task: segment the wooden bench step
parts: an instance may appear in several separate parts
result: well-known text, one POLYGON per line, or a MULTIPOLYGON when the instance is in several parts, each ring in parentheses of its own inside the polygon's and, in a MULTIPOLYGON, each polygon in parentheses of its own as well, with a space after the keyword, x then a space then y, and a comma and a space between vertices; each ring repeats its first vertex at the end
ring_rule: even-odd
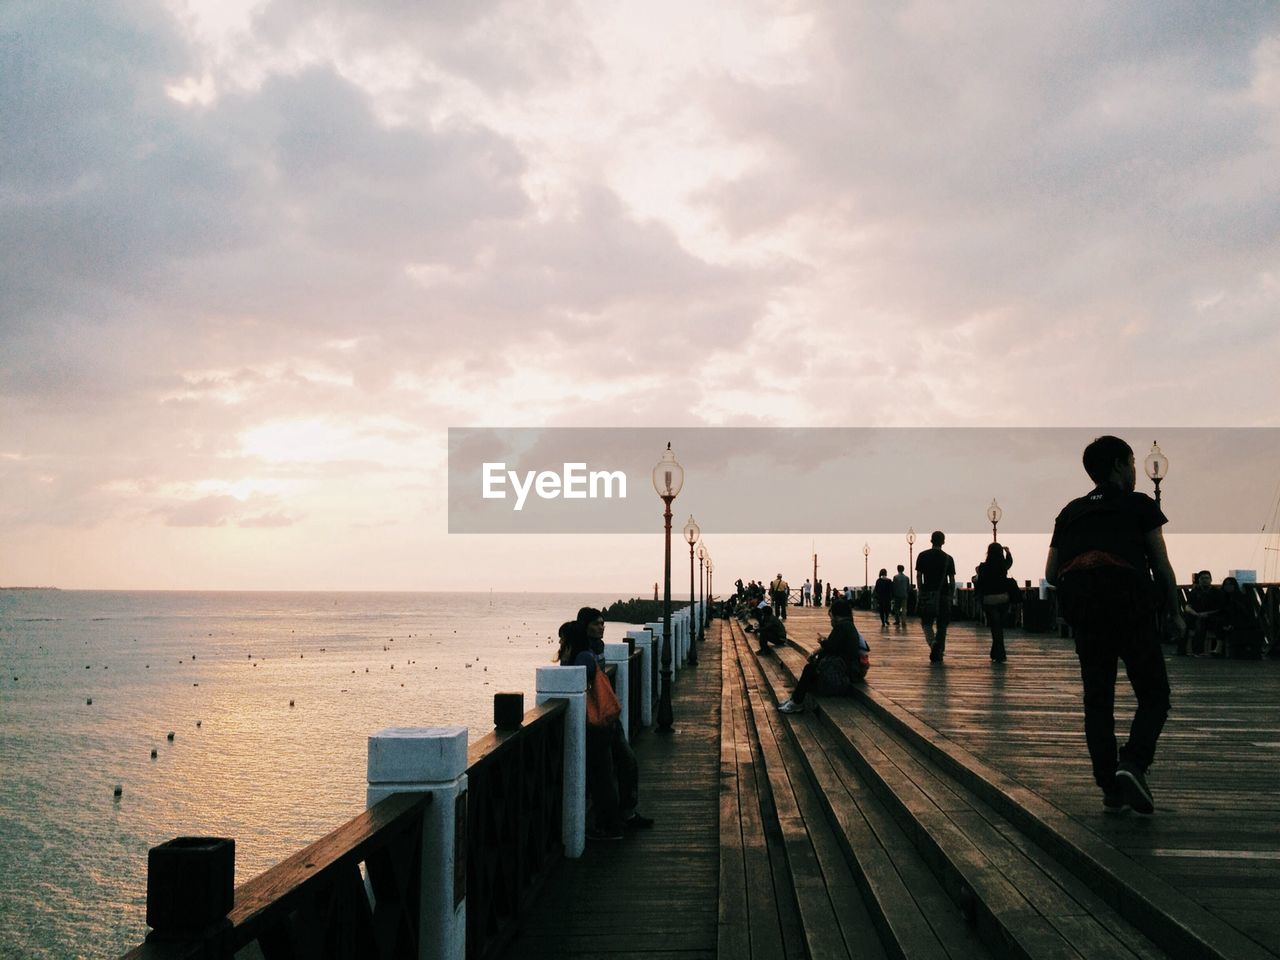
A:
MULTIPOLYGON (((998 956, 1019 958, 1093 956, 1154 958, 1166 955, 1052 858, 1018 833, 1003 817, 902 740, 856 702, 846 698, 828 698, 822 702, 820 723, 828 738, 815 734, 807 754, 817 762, 829 764, 840 776, 860 778, 877 795, 955 901, 972 917, 980 937, 998 956)), ((785 691, 804 664, 803 654, 783 652, 778 658, 778 678, 785 691)))
POLYGON ((753 745, 745 698, 729 631, 724 628, 721 683, 720 870, 717 927, 717 955, 735 960, 780 960, 804 955, 799 915, 796 908, 783 840, 775 819, 765 815, 773 808, 767 780, 762 772, 758 745, 753 745))
POLYGON ((854 699, 887 730, 995 811, 1021 836, 1049 855, 1149 940, 1172 955, 1221 960, 1274 960, 1275 955, 1210 913, 1203 906, 1133 860, 1097 833, 1070 817, 1034 791, 993 768, 876 690, 873 682, 856 690, 854 699))
MULTIPOLYGON (((799 817, 810 840, 850 956, 887 956, 943 960, 983 960, 992 956, 967 927, 962 916, 904 834, 865 785, 855 785, 858 800, 830 802, 831 793, 847 789, 831 765, 813 761, 812 733, 804 717, 790 718, 776 712, 777 686, 781 681, 771 657, 757 659, 745 638, 740 638, 739 652, 762 740, 768 727, 777 746, 776 756, 765 750, 775 794, 782 791, 783 781, 790 784, 799 817)), ((810 942, 811 957, 835 955, 818 949, 810 942)))
MULTIPOLYGON (((786 841, 786 848, 809 957, 846 957, 873 960, 887 956, 835 834, 825 816, 823 805, 791 739, 770 701, 767 709, 759 672, 744 640, 737 644, 742 680, 774 800, 777 817, 786 841)), ((726 660, 733 655, 726 650, 726 660)))

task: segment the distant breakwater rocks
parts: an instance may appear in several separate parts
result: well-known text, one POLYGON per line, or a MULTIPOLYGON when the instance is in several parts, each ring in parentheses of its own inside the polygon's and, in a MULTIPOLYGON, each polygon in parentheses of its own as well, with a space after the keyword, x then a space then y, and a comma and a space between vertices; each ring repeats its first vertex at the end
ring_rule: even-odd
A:
MULTIPOLYGON (((619 600, 603 609, 603 616, 606 621, 630 623, 643 623, 660 621, 663 616, 663 601, 637 598, 627 600, 619 600)), ((688 601, 678 602, 673 598, 671 606, 672 612, 688 607, 688 601)))

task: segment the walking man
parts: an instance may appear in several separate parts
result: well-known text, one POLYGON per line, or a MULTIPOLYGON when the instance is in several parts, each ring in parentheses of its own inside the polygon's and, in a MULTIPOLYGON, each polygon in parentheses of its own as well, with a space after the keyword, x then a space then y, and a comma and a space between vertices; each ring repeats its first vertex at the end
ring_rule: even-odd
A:
POLYGON ((935 530, 931 535, 931 548, 923 551, 917 556, 915 567, 919 589, 919 611, 925 638, 930 648, 930 662, 939 663, 944 659, 947 626, 949 622, 950 601, 954 591, 955 569, 953 558, 940 549, 945 542, 945 533, 935 530), (934 632, 935 620, 937 627, 936 638, 934 632))
POLYGON ((904 626, 910 588, 910 579, 904 572, 904 566, 900 564, 897 567, 897 572, 893 578, 893 605, 892 610, 896 627, 904 626))
POLYGON ((1170 707, 1170 693, 1157 624, 1157 604, 1164 607, 1167 625, 1179 636, 1184 629, 1179 600, 1161 529, 1167 519, 1153 499, 1135 491, 1136 469, 1132 448, 1120 438, 1102 435, 1086 447, 1082 462, 1096 488, 1065 506, 1056 519, 1046 566, 1046 579, 1057 587, 1064 617, 1072 627, 1082 676, 1085 731, 1095 781, 1103 793, 1103 810, 1109 814, 1132 810, 1147 816, 1154 811, 1153 797, 1145 778, 1170 707), (1118 660, 1123 660, 1137 703, 1126 744, 1116 749, 1114 702, 1118 660))

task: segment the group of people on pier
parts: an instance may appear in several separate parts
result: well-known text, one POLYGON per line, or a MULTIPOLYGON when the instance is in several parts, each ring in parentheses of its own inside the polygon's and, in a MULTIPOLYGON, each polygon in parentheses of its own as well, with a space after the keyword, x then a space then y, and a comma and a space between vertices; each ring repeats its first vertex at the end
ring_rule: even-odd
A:
MULTIPOLYGON (((1071 628, 1081 672, 1086 742, 1104 813, 1154 813, 1154 798, 1145 777, 1170 708, 1170 693, 1161 635, 1179 636, 1199 652, 1211 630, 1223 635, 1248 626, 1253 615, 1232 578, 1216 591, 1206 570, 1200 574, 1188 608, 1193 627, 1184 624, 1181 600, 1161 532, 1167 520, 1156 501, 1135 489, 1136 469, 1132 447, 1116 436, 1101 436, 1086 446, 1081 460, 1094 488, 1068 503, 1056 517, 1044 576, 1057 589, 1061 614, 1071 628), (1137 703, 1126 742, 1116 742, 1114 707, 1118 665, 1123 660, 1137 703)), ((852 605, 842 598, 830 603, 832 629, 803 670, 792 696, 778 707, 785 713, 800 712, 809 692, 845 694, 866 674, 870 650, 852 622, 852 605), (861 669, 850 662, 855 650, 861 669), (833 665, 843 661, 845 673, 833 665)), ((936 530, 915 563, 919 593, 917 608, 932 663, 942 663, 956 575, 954 559, 943 550, 946 535, 936 530)), ((994 541, 976 571, 974 586, 991 631, 990 659, 997 664, 1005 662, 1004 626, 1021 593, 1009 576, 1013 554, 994 541)), ((901 625, 905 603, 903 567, 893 579, 882 569, 873 593, 883 629, 888 629, 890 614, 901 625)), ((738 598, 740 614, 759 616, 760 653, 786 640, 775 614, 748 593, 738 598)))

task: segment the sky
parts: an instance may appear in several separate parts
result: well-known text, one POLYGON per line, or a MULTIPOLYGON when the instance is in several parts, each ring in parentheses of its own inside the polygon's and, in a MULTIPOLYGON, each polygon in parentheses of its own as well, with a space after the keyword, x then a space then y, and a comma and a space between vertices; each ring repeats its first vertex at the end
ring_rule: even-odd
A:
MULTIPOLYGON (((0 584, 133 589, 648 590, 661 573, 660 503, 653 536, 448 534, 446 492, 449 427, 1280 426, 1280 6, 1258 3, 756 2, 439 2, 295 0, 64 2, 9 0, 0 6, 0 584)), ((802 574, 816 549, 837 581, 858 582, 863 538, 704 533, 720 578, 802 574)), ((1173 542, 1174 567, 1265 567, 1276 517, 1264 535, 1173 542)), ((1045 537, 1017 543, 1018 576, 1038 577, 1045 537)), ((900 563, 901 537, 880 537, 873 562, 900 563)), ((699 505, 677 499, 678 523, 699 505)))

